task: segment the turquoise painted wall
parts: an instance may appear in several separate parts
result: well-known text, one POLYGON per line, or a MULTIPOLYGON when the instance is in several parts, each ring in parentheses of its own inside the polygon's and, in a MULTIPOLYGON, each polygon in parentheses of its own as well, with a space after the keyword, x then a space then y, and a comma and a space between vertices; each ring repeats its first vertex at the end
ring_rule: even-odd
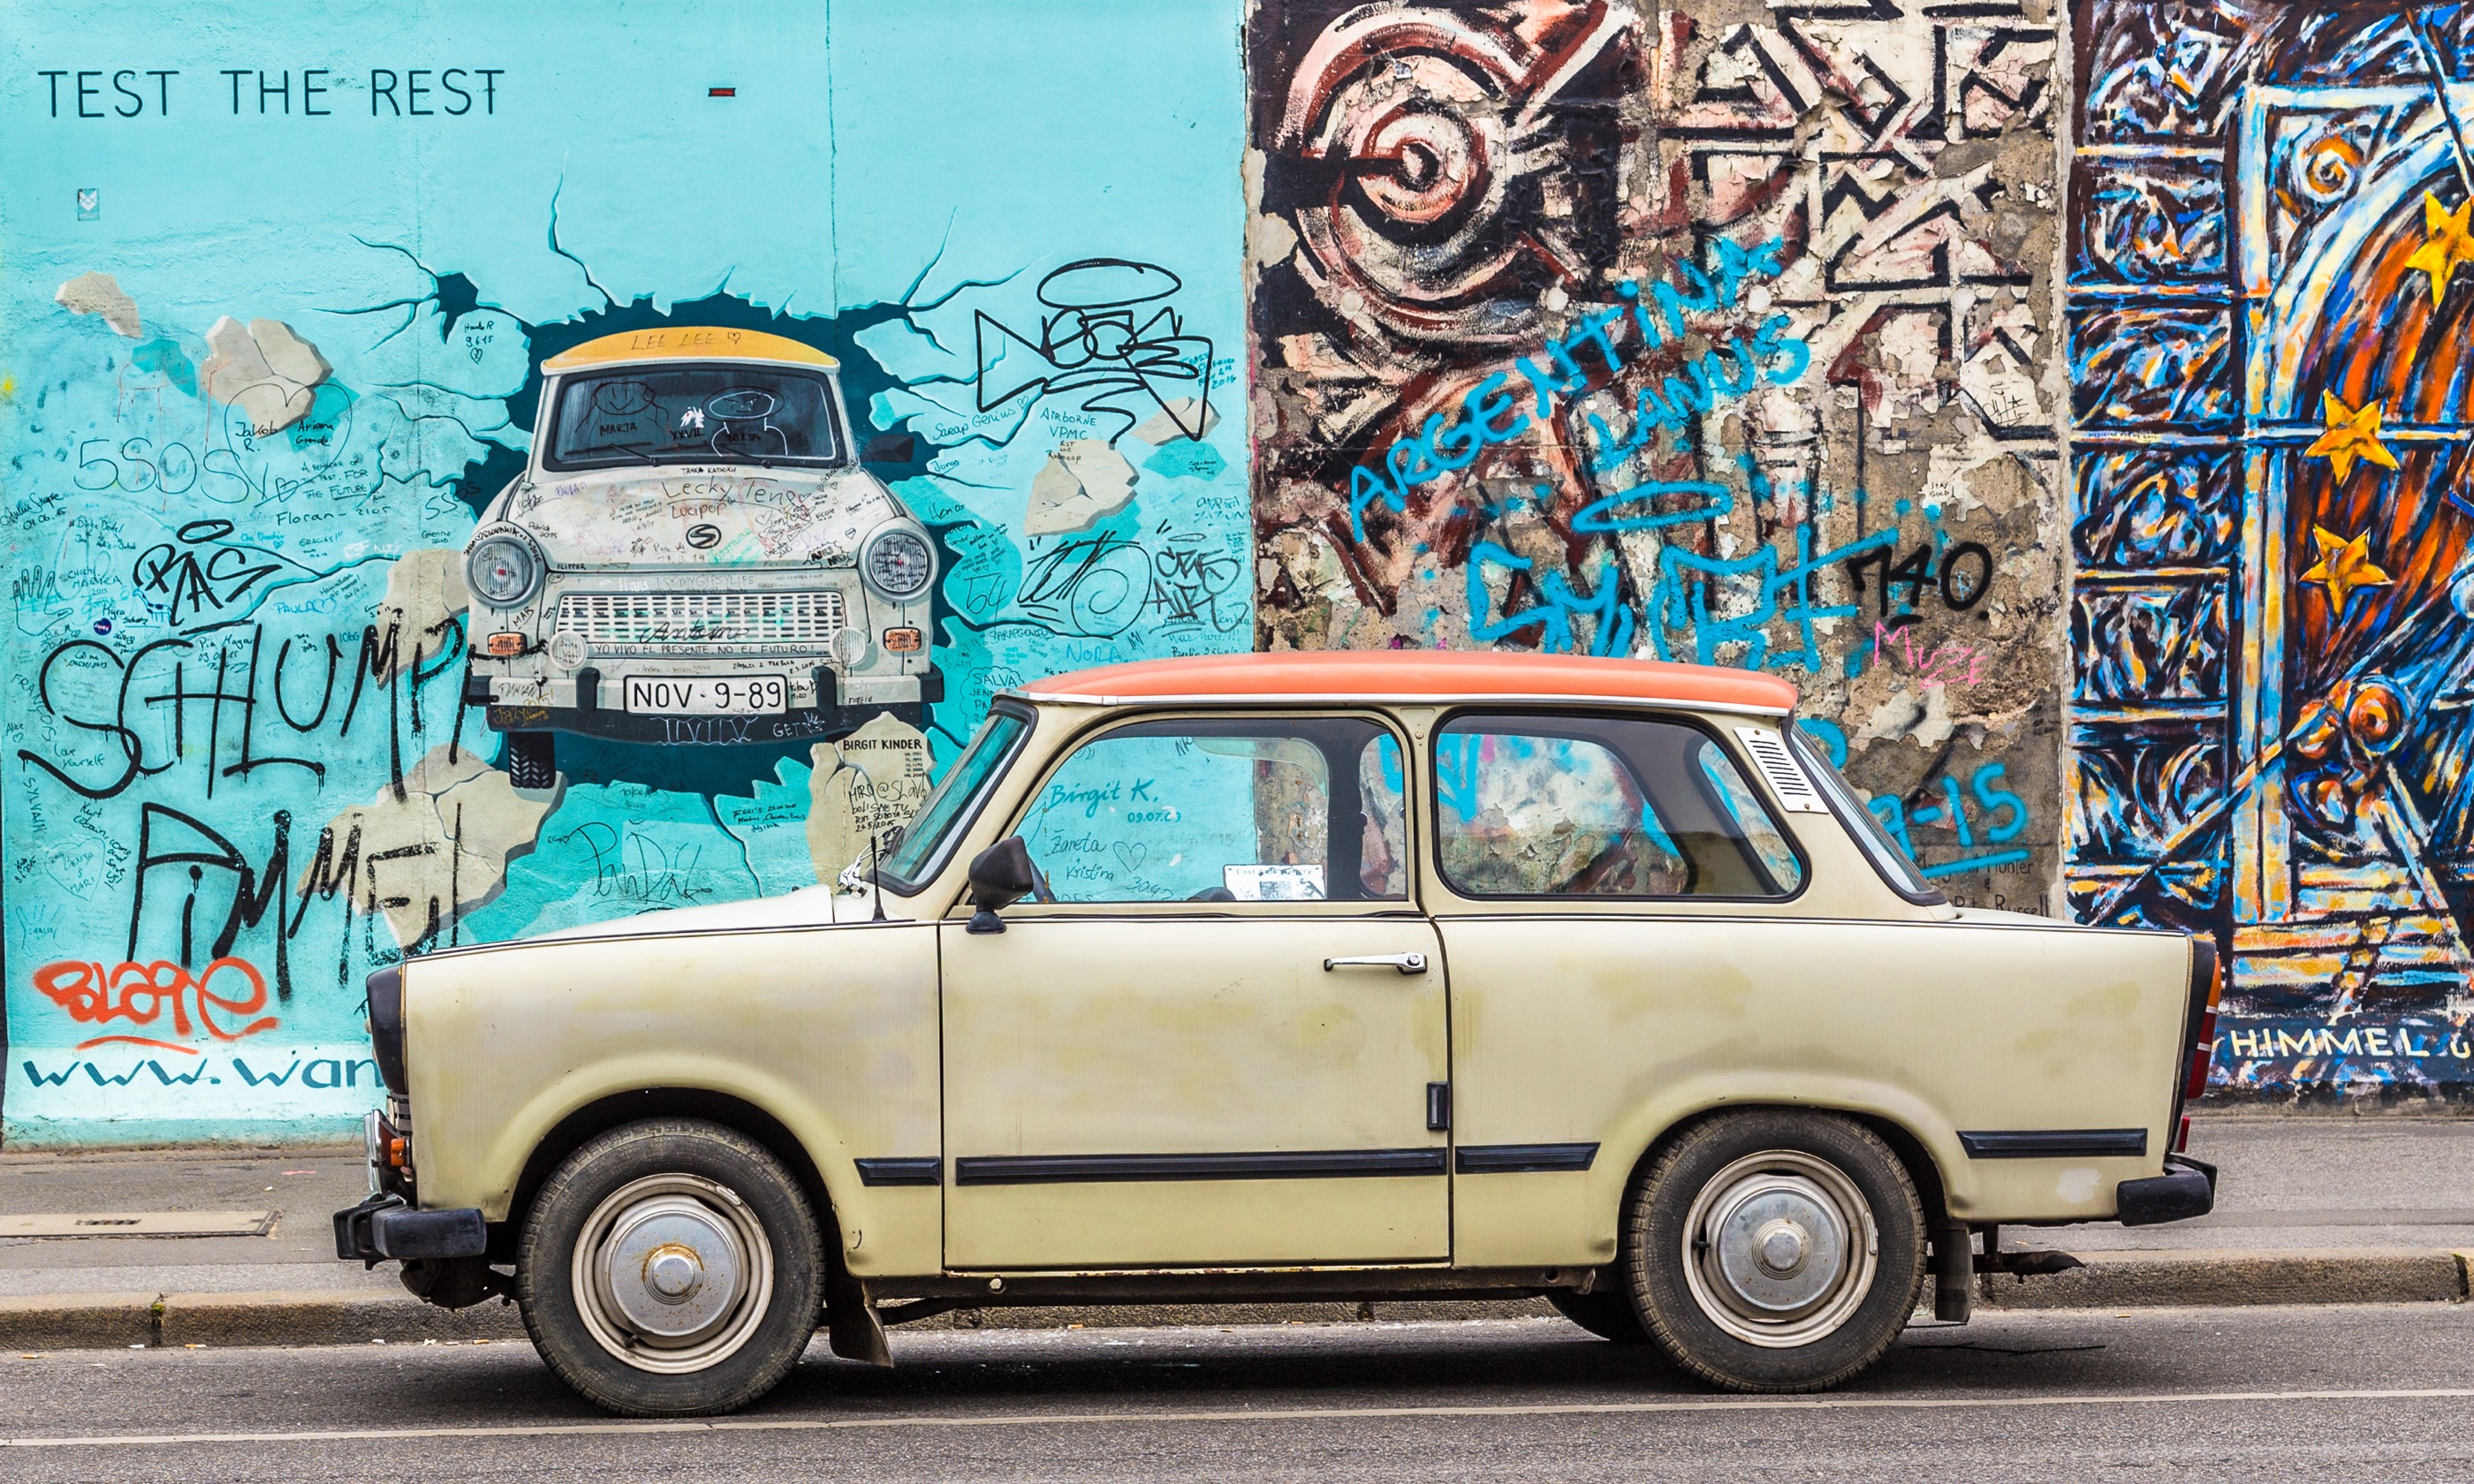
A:
POLYGON ((558 789, 515 790, 480 711, 460 706, 467 616, 453 573, 479 509, 522 464, 543 358, 601 333, 670 323, 769 329, 840 356, 856 432, 911 432, 919 457, 886 476, 941 547, 933 656, 949 685, 925 732, 939 764, 977 723, 991 688, 1082 664, 1252 644, 1242 396, 1243 84, 1236 0, 1050 6, 870 3, 720 5, 334 4, 232 9, 10 4, 0 49, 0 417, 11 609, 5 681, 6 1138, 25 1142, 333 1136, 373 1103, 361 979, 400 953, 812 885, 839 832, 810 828, 818 798, 847 810, 850 758, 809 744, 686 749, 563 741, 558 789), (1138 319, 1188 373, 1057 389, 1036 360, 1061 299, 1092 326, 1115 311, 1057 271, 1095 258, 1149 295, 1138 319))

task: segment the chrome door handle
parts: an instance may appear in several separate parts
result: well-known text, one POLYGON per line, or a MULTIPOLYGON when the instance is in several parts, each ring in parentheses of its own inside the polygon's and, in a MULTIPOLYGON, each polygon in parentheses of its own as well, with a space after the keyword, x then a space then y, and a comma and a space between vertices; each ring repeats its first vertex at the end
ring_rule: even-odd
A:
POLYGON ((1326 958, 1323 962, 1325 971, 1348 968, 1390 968, 1404 975, 1423 974, 1427 969, 1427 957, 1421 953, 1411 953, 1326 958))

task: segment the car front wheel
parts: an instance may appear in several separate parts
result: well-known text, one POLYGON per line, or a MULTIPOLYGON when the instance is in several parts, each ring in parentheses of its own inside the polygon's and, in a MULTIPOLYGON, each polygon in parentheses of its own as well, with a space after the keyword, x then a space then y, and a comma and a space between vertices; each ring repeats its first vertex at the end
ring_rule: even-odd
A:
POLYGON ((821 1305, 823 1260, 816 1219, 798 1185, 769 1153, 737 1132, 705 1121, 657 1120, 618 1129, 585 1144, 544 1185, 522 1230, 516 1290, 527 1329, 546 1364, 574 1390, 607 1410, 632 1416, 676 1416, 730 1411, 760 1398, 789 1374, 816 1328, 821 1305))
POLYGON ((1683 1368, 1730 1390, 1760 1392, 1813 1391, 1834 1386, 1873 1365, 1895 1340, 1914 1309, 1925 1276, 1924 1214, 1914 1184, 1893 1152, 1874 1133, 1840 1115, 1758 1111, 1721 1115, 1693 1128, 1662 1153, 1631 1193, 1625 1222, 1628 1273, 1652 1341, 1683 1368))

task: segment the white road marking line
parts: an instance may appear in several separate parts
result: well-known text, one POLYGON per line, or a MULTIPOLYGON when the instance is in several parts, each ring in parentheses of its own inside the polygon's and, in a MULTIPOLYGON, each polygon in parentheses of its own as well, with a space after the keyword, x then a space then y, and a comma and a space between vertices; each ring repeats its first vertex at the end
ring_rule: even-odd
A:
POLYGON ((1212 1424, 1402 1419, 1498 1418, 1733 1412, 1943 1410, 2175 1404, 2233 1404, 2311 1401, 2474 1400, 2474 1388, 2251 1391, 1914 1399, 1825 1396, 1631 1402, 1235 1409, 951 1416, 884 1416, 824 1419, 740 1419, 342 1429, 297 1431, 10 1437, 0 1441, 7 1448, 119 1448, 184 1445, 656 1434, 1166 1424, 1212 1424))

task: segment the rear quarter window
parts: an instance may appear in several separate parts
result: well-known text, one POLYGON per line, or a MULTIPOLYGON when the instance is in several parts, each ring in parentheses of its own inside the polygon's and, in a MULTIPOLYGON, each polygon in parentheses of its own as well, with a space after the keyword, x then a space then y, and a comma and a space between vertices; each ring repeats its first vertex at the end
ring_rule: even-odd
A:
POLYGON ((1434 742, 1438 867, 1444 879, 1464 897, 1639 898, 1692 897, 1776 898, 1791 896, 1805 884, 1806 863, 1722 742, 1691 724, 1644 718, 1503 714, 1458 716, 1440 730, 1434 742))

